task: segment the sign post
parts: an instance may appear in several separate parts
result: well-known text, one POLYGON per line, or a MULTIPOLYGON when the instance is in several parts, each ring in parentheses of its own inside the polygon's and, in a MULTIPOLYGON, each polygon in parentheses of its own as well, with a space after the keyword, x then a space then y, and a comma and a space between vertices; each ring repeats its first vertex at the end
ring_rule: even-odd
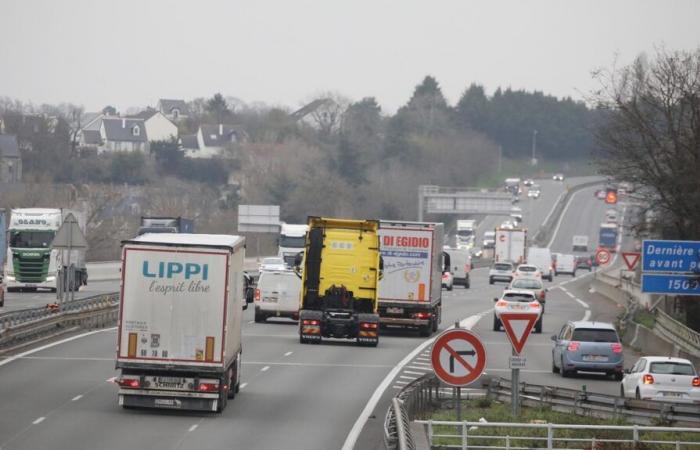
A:
POLYGON ((519 375, 520 369, 525 367, 526 359, 520 356, 530 334, 540 316, 539 311, 534 311, 526 312, 504 312, 500 313, 499 317, 508 338, 512 346, 512 355, 510 358, 509 365, 511 369, 511 378, 512 382, 511 391, 511 395, 512 413, 513 417, 517 417, 520 409, 519 390, 519 375))
POLYGON ((72 213, 68 213, 64 219, 62 224, 56 233, 51 245, 52 249, 58 249, 67 250, 61 252, 61 263, 60 276, 57 277, 58 282, 57 291, 59 294, 59 311, 63 311, 63 303, 70 298, 71 302, 74 298, 75 278, 74 264, 71 261, 71 254, 74 249, 80 249, 87 248, 88 244, 77 219, 72 213), (67 262, 64 262, 65 253, 67 253, 67 262))
POLYGON ((486 352, 483 344, 477 335, 468 330, 460 328, 457 321, 454 329, 448 330, 439 335, 433 344, 431 355, 431 361, 435 375, 443 382, 457 389, 457 419, 461 422, 461 388, 470 384, 477 380, 483 372, 486 365, 486 352))

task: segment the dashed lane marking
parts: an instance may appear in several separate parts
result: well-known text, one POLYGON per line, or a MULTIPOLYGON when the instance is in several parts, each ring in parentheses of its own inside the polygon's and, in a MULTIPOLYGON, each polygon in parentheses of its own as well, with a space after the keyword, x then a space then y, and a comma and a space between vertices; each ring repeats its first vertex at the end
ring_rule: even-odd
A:
POLYGON ((425 372, 419 372, 407 370, 404 370, 403 373, 408 374, 414 375, 418 375, 421 376, 425 374, 425 372))
POLYGON ((293 351, 289 351, 285 353, 284 356, 286 357, 291 355, 292 353, 293 355, 293 351))
POLYGON ((83 396, 84 395, 80 394, 71 399, 71 401, 75 402, 76 401, 80 400, 83 396))
POLYGON ((40 417, 38 418, 32 422, 35 425, 40 423, 44 421, 45 419, 45 417, 40 417))
POLYGON ((249 384, 246 382, 244 383, 242 383, 239 388, 240 389, 246 388, 245 387, 249 384))
POLYGON ((189 427, 188 432, 193 432, 198 426, 198 424, 193 424, 193 425, 189 427))
POLYGON ((411 380, 415 380, 419 377, 412 376, 400 375, 399 378, 404 379, 411 380))
POLYGON ((268 365, 260 369, 261 372, 264 372, 270 369, 270 366, 268 365))

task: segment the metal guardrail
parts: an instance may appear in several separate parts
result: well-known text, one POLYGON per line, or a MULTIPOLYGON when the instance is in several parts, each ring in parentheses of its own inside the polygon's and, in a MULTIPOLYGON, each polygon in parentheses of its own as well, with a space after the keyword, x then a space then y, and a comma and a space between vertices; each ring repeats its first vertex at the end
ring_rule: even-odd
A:
POLYGON ((74 326, 96 328, 116 322, 119 298, 117 293, 113 293, 79 299, 63 303, 59 311, 58 305, 52 304, 45 307, 27 309, 0 314, 0 349, 5 350, 25 345, 38 339, 45 338, 64 332, 74 326))
MULTIPOLYGON (((594 393, 583 390, 519 383, 521 405, 537 408, 548 407, 555 411, 583 416, 614 420, 623 419, 642 425, 673 424, 672 430, 683 426, 700 428, 700 406, 689 404, 670 403, 623 398, 617 396, 594 393)), ((405 414, 409 421, 427 417, 438 408, 445 406, 453 406, 456 401, 454 388, 443 386, 433 373, 429 373, 415 380, 404 387, 396 397, 400 402, 390 407, 385 418, 384 431, 384 440, 386 448, 404 450, 400 445, 401 439, 414 440, 408 427, 399 428, 397 419, 405 414), (400 438, 400 432, 408 435, 400 438)), ((511 399, 511 380, 499 378, 484 379, 483 388, 462 390, 462 400, 484 397, 488 397, 508 404, 511 399)))
POLYGON ((700 448, 700 428, 648 427, 638 426, 558 424, 544 423, 462 422, 421 420, 416 423, 426 425, 430 447, 444 448, 471 449, 528 449, 532 448, 563 449, 579 448, 586 449, 625 448, 635 449, 642 448, 657 448, 678 449, 691 447, 700 448), (698 434, 698 441, 681 440, 681 433, 698 434), (586 437, 575 437, 571 435, 577 431, 590 435, 586 437), (664 438, 660 433, 676 435, 675 439, 664 438), (451 434, 445 434, 450 429, 456 430, 451 434), (497 430, 492 434, 487 434, 490 429, 497 430), (630 448, 621 446, 625 444, 631 444, 630 448))
POLYGON ((656 319, 654 329, 682 348, 686 351, 693 354, 700 354, 700 333, 696 332, 673 318, 659 308, 654 309, 656 319))

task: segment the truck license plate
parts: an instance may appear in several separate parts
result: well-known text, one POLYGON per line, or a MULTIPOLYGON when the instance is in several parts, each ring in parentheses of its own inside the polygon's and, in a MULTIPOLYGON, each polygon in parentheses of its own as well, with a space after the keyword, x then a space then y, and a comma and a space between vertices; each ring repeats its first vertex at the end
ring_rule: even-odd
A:
POLYGON ((387 313, 390 314, 403 314, 404 311, 403 308, 395 307, 388 307, 387 309, 387 313))

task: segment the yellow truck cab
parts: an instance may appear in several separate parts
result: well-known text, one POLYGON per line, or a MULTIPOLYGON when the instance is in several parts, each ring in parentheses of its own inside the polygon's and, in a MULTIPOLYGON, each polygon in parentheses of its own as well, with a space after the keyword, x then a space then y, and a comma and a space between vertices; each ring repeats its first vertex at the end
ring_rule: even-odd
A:
POLYGON ((302 272, 302 284, 299 320, 300 343, 320 343, 323 337, 334 338, 356 339, 358 345, 377 346, 379 336, 379 321, 377 295, 381 261, 378 234, 379 222, 372 220, 353 220, 313 217, 308 218, 309 229, 306 238, 303 260, 303 270, 297 265, 297 273, 302 272))

